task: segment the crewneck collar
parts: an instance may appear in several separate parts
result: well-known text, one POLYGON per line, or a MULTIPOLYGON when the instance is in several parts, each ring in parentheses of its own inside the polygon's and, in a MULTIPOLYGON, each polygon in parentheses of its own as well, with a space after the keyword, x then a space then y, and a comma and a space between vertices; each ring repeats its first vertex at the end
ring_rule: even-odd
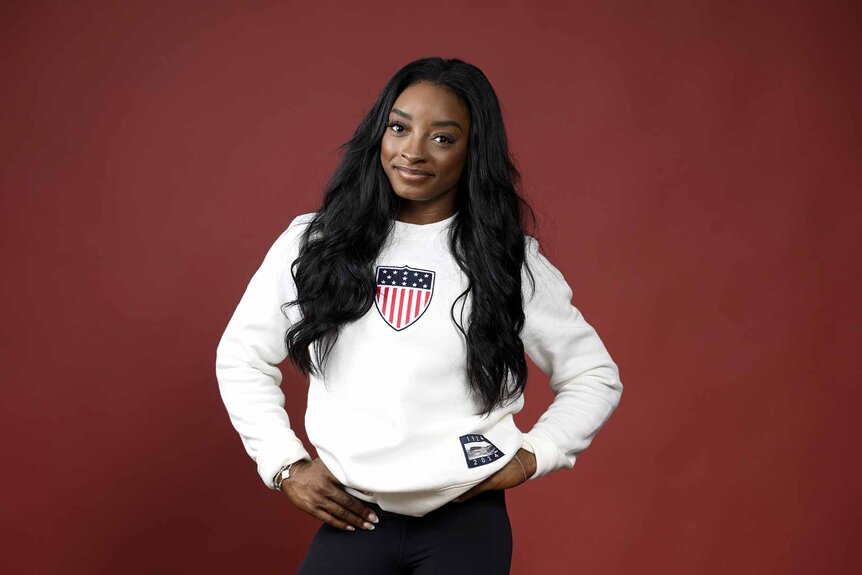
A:
POLYGON ((396 237, 406 239, 423 239, 436 238, 447 231, 458 215, 457 211, 445 219, 439 221, 426 224, 420 224, 408 223, 397 220, 394 220, 393 232, 396 237))

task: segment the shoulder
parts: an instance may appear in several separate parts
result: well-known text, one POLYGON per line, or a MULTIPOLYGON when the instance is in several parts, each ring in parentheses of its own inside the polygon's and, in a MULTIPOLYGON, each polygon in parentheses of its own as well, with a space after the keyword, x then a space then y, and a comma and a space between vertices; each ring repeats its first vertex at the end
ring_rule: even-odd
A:
POLYGON ((317 212, 309 212, 307 213, 299 214, 292 219, 287 228, 282 231, 276 242, 288 243, 293 244, 297 242, 299 238, 305 230, 308 224, 310 224, 317 212))
POLYGON ((313 218, 316 212, 310 212, 296 215, 288 225, 278 236, 272 244, 269 250, 269 255, 283 260, 287 256, 291 256, 288 260, 295 258, 298 253, 301 237, 307 226, 313 218))
POLYGON ((555 305, 561 302, 569 302, 572 296, 571 288, 562 272, 547 258, 538 240, 534 236, 525 235, 525 264, 522 285, 525 290, 525 301, 532 303, 546 303, 551 302, 555 305), (533 282, 527 279, 527 268, 535 283, 535 291, 526 289, 528 283, 532 286, 533 282))
POLYGON ((297 215, 291 222, 289 227, 299 225, 310 223, 311 220, 317 215, 317 211, 313 211, 297 215))
POLYGON ((524 238, 526 253, 529 256, 537 253, 538 249, 538 241, 534 236, 524 234, 524 238))
POLYGON ((303 232, 308 224, 310 223, 318 212, 308 212, 295 216, 284 231, 284 233, 292 232, 299 233, 303 232))
POLYGON ((525 235, 525 262, 532 270, 546 276, 551 275, 554 279, 565 281, 560 271, 546 256, 543 248, 535 237, 529 235, 525 235))

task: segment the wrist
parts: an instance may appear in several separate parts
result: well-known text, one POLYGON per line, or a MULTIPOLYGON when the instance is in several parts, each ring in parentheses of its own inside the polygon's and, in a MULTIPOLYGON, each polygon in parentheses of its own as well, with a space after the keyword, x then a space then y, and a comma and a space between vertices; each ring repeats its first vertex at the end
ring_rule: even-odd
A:
POLYGON ((537 471, 537 462, 536 458, 535 453, 529 450, 522 447, 519 451, 519 456, 525 467, 527 472, 527 479, 531 478, 537 471))
POLYGON ((283 483, 289 479, 292 473, 295 473, 296 469, 298 469, 300 463, 307 460, 297 460, 289 464, 283 465, 273 477, 272 484, 275 490, 282 491, 283 483))
POLYGON ((531 452, 527 452, 529 453, 528 461, 529 459, 528 470, 528 478, 533 476, 537 470, 537 462, 535 454, 531 452))

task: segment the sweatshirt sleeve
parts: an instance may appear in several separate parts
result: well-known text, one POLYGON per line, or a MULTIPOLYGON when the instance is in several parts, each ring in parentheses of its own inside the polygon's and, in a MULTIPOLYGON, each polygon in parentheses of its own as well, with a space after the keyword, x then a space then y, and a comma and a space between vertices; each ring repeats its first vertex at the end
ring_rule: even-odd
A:
POLYGON ((578 455, 586 449, 618 405, 623 389, 618 369, 595 330, 571 302, 572 290, 563 276, 538 250, 538 242, 532 236, 526 236, 528 261, 535 278, 535 293, 525 271, 523 275, 525 320, 522 336, 526 353, 550 379, 549 383, 554 393, 554 400, 530 431, 524 434, 524 448, 534 453, 538 469, 530 479, 536 479, 559 469, 572 468, 578 455))
POLYGON ((216 372, 220 394, 233 426, 238 433, 249 456, 256 462, 258 474, 267 486, 274 490, 272 479, 281 466, 302 459, 312 460, 302 442, 291 428, 289 417, 284 408, 285 397, 280 387, 283 375, 277 365, 287 357, 284 340, 285 332, 299 317, 295 305, 285 309, 287 316, 282 312, 282 304, 294 299, 296 292, 289 266, 298 255, 299 239, 305 214, 296 217, 268 250, 260 266, 253 275, 218 344, 216 354, 216 372))

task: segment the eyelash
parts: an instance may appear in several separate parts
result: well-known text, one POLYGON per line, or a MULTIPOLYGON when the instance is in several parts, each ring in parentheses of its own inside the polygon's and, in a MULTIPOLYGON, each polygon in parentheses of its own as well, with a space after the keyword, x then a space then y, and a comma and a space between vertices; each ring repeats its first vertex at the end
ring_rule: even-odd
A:
MULTIPOLYGON (((446 140, 443 144, 449 145, 454 144, 455 140, 443 134, 439 134, 434 138, 441 137, 446 140)), ((387 124, 387 128, 391 128, 390 129, 396 125, 406 129, 401 123, 396 121, 392 121, 387 124)), ((399 131, 394 133, 400 133, 399 131)))

